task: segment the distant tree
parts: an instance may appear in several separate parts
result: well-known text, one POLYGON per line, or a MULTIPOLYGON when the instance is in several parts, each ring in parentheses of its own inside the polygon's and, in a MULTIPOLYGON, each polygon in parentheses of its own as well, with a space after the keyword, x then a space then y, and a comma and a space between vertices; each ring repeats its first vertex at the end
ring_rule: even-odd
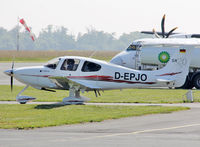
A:
POLYGON ((120 36, 118 40, 119 42, 119 48, 124 49, 126 48, 135 40, 143 38, 149 38, 153 36, 151 35, 149 35, 143 34, 139 32, 131 32, 128 34, 124 33, 120 36))
MULTIPOLYGON (((78 34, 77 38, 75 38, 75 36, 68 33, 68 29, 62 26, 61 27, 57 27, 52 25, 48 25, 47 27, 40 32, 38 37, 36 38, 34 42, 30 39, 29 32, 23 29, 24 30, 19 33, 19 49, 22 50, 71 50, 75 49, 82 50, 123 50, 127 48, 134 40, 142 38, 151 37, 153 36, 149 35, 142 34, 138 32, 133 32, 126 34, 127 33, 122 34, 119 38, 115 38, 115 33, 109 33, 102 31, 98 31, 93 27, 91 27, 87 28, 87 32, 83 34, 79 33, 78 34)), ((19 28, 19 31, 21 27, 16 26, 12 29, 8 31, 0 26, 0 49, 8 49, 16 50, 17 46, 17 32, 19 28)))
POLYGON ((35 44, 37 40, 37 38, 34 42, 31 38, 29 32, 28 33, 25 29, 23 32, 20 32, 19 37, 19 50, 35 50, 36 48, 35 49, 35 44))
POLYGON ((8 31, 3 28, 0 28, 0 49, 7 49, 9 50, 16 49, 16 44, 17 40, 16 37, 17 37, 16 35, 17 31, 17 27, 13 28, 12 30, 8 31))
POLYGON ((93 28, 87 28, 87 33, 83 34, 84 35, 79 34, 77 40, 76 45, 77 43, 77 47, 78 49, 93 50, 106 50, 113 49, 112 46, 116 39, 114 38, 113 34, 106 33, 102 31, 98 31, 93 28))
POLYGON ((36 48, 39 49, 44 49, 42 50, 51 49, 60 50, 75 49, 75 37, 67 34, 68 29, 64 27, 60 27, 53 29, 55 28, 51 25, 50 25, 45 29, 43 29, 41 33, 40 33, 38 38, 36 39, 38 40, 37 43, 36 48))

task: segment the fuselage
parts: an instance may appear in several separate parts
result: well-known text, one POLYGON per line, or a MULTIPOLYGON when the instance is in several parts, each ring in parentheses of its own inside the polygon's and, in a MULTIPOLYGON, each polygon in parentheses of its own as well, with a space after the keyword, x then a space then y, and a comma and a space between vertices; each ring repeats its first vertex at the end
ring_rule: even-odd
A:
POLYGON ((167 82, 163 82, 159 83, 157 80, 166 76, 167 80, 171 80, 174 81, 175 85, 182 85, 184 82, 188 71, 184 68, 180 66, 176 63, 169 63, 169 68, 168 66, 160 70, 150 71, 135 70, 133 69, 124 67, 103 61, 83 57, 71 56, 67 56, 61 57, 55 59, 49 63, 43 66, 29 67, 18 68, 13 70, 13 74, 14 78, 23 83, 31 86, 38 89, 46 88, 55 89, 59 89, 68 90, 70 86, 70 83, 63 81, 56 82, 50 77, 63 77, 75 83, 79 83, 79 85, 83 85, 86 87, 91 87, 84 90, 101 89, 117 89, 130 88, 153 87, 159 87, 157 86, 164 87, 169 86, 167 82), (69 66, 72 59, 73 61, 73 67, 69 66))

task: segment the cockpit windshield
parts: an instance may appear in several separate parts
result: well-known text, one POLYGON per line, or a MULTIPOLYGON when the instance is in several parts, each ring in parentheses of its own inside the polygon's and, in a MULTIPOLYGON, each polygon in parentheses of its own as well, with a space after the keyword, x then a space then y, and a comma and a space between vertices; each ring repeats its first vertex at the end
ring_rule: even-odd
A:
POLYGON ((132 51, 140 49, 141 45, 140 44, 134 45, 136 44, 131 44, 127 49, 127 51, 132 51))
POLYGON ((57 66, 60 60, 60 58, 55 58, 47 62, 44 66, 52 69, 56 69, 57 66))

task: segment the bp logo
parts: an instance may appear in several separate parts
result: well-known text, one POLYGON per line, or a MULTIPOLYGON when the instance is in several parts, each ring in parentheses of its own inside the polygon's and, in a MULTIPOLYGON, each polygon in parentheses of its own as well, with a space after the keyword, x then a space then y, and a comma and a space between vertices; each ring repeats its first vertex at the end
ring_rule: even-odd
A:
POLYGON ((166 63, 170 60, 170 56, 168 52, 164 51, 162 52, 158 55, 159 62, 160 61, 162 63, 166 63))

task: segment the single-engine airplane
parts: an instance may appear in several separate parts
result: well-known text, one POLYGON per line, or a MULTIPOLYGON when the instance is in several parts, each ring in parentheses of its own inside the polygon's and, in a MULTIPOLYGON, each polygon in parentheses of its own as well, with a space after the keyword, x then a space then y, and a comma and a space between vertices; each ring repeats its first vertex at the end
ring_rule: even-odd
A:
POLYGON ((29 96, 22 96, 21 93, 30 86, 40 90, 55 91, 51 89, 69 90, 69 97, 64 98, 63 101, 64 104, 82 104, 89 99, 82 96, 80 96, 80 92, 89 91, 94 91, 96 95, 100 95, 99 91, 102 90, 120 89, 129 88, 161 87, 178 87, 184 84, 187 75, 189 71, 190 58, 191 50, 193 50, 193 46, 188 45, 176 51, 170 59, 166 66, 158 70, 151 71, 137 70, 121 66, 103 61, 90 58, 75 56, 69 56, 59 57, 49 61, 46 65, 42 66, 14 68, 14 62, 12 65, 12 69, 4 72, 11 77, 11 90, 13 86, 13 77, 27 86, 17 95, 16 99, 19 103, 24 104, 29 101, 36 99, 29 96))

